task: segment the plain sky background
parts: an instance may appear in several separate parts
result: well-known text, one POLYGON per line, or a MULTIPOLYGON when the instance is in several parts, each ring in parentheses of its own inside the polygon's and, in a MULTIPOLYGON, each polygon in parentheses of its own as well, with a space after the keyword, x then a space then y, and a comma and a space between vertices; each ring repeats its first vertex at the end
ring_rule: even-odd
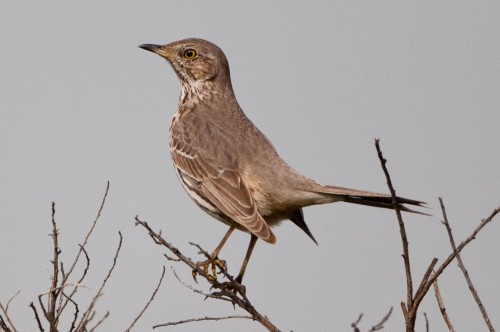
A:
MULTIPOLYGON (((146 220, 185 253, 196 259, 196 250, 187 244, 192 240, 211 252, 227 229, 197 208, 183 191, 174 174, 168 150, 168 127, 178 101, 180 86, 174 73, 164 60, 137 47, 141 43, 167 43, 187 37, 205 38, 222 47, 230 62, 234 90, 243 109, 293 167, 320 182, 380 192, 388 192, 373 143, 379 137, 398 195, 428 201, 432 217, 405 215, 415 282, 419 282, 433 256, 443 260, 451 251, 436 197, 443 196, 457 243, 466 237, 500 202, 500 3, 496 1, 320 1, 314 2, 264 1, 39 2, 7 1, 0 6, 0 60, 0 302, 5 303, 18 290, 22 291, 10 306, 11 317, 21 331, 37 330, 28 304, 48 289, 51 267, 50 211, 52 200, 56 203, 62 257, 69 265, 97 211, 108 179, 112 184, 102 218, 87 248, 92 265, 82 293, 81 304, 97 290, 111 263, 121 229, 125 240, 117 267, 96 309, 112 313, 100 330, 117 331, 125 329, 147 301, 165 264, 168 273, 155 301, 139 323, 136 331, 150 330, 154 324, 202 316, 221 316, 234 314, 231 304, 206 300, 183 287, 174 277, 160 247, 154 245, 143 229, 134 226, 134 215, 146 220)), ((244 280, 253 305, 284 331, 347 331, 360 312, 365 314, 361 325, 365 331, 394 306, 386 331, 402 331, 404 326, 399 304, 406 297, 401 242, 394 212, 341 203, 304 209, 306 220, 319 243, 319 248, 290 222, 275 230, 277 245, 258 242, 244 280)), ((462 256, 494 325, 500 329, 500 222, 496 219, 466 249, 462 256)), ((439 279, 448 313, 458 331, 478 331, 487 329, 455 262, 439 279)), ((247 320, 195 323, 171 329, 177 331, 262 330, 258 324, 247 320)), ((235 233, 221 254, 233 272, 237 272, 247 246, 248 234, 235 233)), ((432 332, 446 330, 431 290, 420 309, 427 313, 432 332)), ((186 282, 191 282, 191 273, 184 265, 173 265, 186 282)), ((424 330, 423 314, 419 315, 417 330, 424 330)), ((197 286, 207 291, 206 282, 197 286)))

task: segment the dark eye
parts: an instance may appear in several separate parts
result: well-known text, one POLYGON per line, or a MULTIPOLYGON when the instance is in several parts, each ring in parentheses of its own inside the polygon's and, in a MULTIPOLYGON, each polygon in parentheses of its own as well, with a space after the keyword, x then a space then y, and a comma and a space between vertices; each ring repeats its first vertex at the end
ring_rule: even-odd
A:
POLYGON ((184 58, 188 59, 192 59, 196 57, 197 56, 197 52, 193 49, 189 49, 185 50, 183 54, 184 58))

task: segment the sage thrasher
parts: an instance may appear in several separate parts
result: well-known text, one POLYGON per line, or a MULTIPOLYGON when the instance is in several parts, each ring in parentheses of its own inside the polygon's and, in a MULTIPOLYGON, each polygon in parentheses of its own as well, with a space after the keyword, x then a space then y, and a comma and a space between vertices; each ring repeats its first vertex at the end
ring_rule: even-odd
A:
MULTIPOLYGON (((233 91, 228 62, 222 50, 210 42, 199 39, 185 39, 165 45, 144 44, 139 47, 159 55, 168 61, 179 78, 182 87, 178 106, 171 122, 169 140, 171 153, 176 173, 184 189, 197 205, 207 213, 230 227, 223 239, 211 255, 213 259, 198 264, 207 270, 215 259, 233 230, 237 229, 247 232, 251 237, 246 255, 236 281, 241 283, 246 267, 258 238, 270 243, 276 243, 276 237, 270 229, 285 220, 290 220, 316 242, 304 219, 302 208, 310 205, 331 203, 339 201, 382 208, 394 208, 391 196, 365 191, 320 184, 300 174, 288 165, 278 154, 269 140, 247 117, 238 104, 233 91)), ((423 202, 404 198, 397 198, 398 203, 422 206, 423 202)), ((400 210, 414 212, 403 205, 399 205, 400 210)))

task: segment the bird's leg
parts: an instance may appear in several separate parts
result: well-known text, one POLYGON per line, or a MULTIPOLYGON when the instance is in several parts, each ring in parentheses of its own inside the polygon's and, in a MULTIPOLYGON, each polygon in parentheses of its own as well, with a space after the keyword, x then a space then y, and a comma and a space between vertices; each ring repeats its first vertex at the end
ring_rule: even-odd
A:
POLYGON ((242 280, 248 263, 258 238, 255 235, 251 234, 251 237, 247 251, 243 262, 238 275, 235 279, 234 281, 239 284, 239 286, 237 290, 238 291, 243 295, 244 295, 246 291, 245 286, 242 285, 242 280))
MULTIPOLYGON (((235 228, 234 226, 231 226, 219 244, 215 249, 210 256, 210 258, 204 261, 196 263, 196 267, 203 267, 207 280, 212 283, 212 282, 217 281, 216 270, 216 266, 222 269, 225 268, 225 263, 218 259, 218 255, 235 228), (209 267, 211 267, 211 274, 209 271, 209 267)), ((195 269, 191 272, 196 282, 196 277, 197 273, 195 269)))
POLYGON ((247 265, 250 259, 250 257, 252 253, 258 238, 255 235, 251 234, 251 237, 247 251, 243 262, 238 275, 235 280, 236 281, 241 284, 247 265))

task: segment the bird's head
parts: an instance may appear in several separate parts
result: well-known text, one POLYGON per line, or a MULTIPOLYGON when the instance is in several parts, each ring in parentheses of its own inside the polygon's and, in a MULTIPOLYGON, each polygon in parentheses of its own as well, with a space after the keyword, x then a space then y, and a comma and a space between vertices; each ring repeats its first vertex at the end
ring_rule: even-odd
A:
POLYGON ((212 43, 201 39, 190 38, 178 41, 165 45, 144 44, 139 47, 157 54, 166 59, 174 69, 182 84, 192 87, 208 81, 223 85, 230 84, 229 67, 227 60, 222 50, 212 43))

